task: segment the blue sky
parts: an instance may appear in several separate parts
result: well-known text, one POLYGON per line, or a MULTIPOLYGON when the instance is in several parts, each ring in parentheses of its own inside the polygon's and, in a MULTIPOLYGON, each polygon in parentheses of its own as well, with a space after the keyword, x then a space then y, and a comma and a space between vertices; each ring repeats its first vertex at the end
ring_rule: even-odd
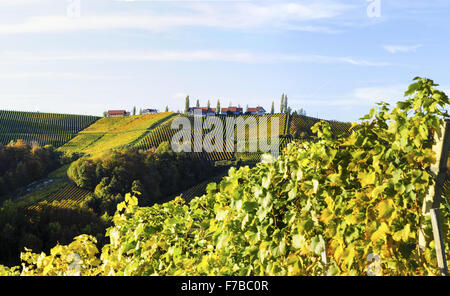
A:
POLYGON ((190 95, 192 105, 198 98, 203 106, 210 100, 213 107, 219 98, 223 107, 239 104, 243 107, 260 105, 269 110, 272 100, 278 112, 281 94, 286 93, 292 109, 304 108, 308 115, 329 119, 353 121, 366 114, 376 101, 397 102, 416 75, 431 78, 450 94, 450 24, 448 20, 450 0, 423 1, 407 0, 244 1, 139 1, 97 0, 0 0, 0 109, 98 115, 109 109, 155 108, 163 110, 167 104, 171 111, 183 110, 185 95, 190 95))

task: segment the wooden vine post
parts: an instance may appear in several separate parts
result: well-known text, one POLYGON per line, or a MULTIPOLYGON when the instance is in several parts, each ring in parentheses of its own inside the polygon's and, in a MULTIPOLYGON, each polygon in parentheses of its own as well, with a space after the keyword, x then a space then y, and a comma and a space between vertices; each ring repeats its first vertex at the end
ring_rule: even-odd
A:
MULTIPOLYGON (((430 189, 424 201, 422 212, 424 216, 430 216, 431 219, 437 260, 441 275, 448 276, 448 269, 446 259, 445 249, 441 224, 440 219, 439 209, 443 192, 443 186, 445 181, 447 170, 447 166, 448 152, 450 148, 450 120, 445 120, 443 125, 441 126, 441 130, 437 133, 433 150, 436 154, 436 163, 431 166, 430 169, 435 179, 435 184, 430 189)), ((423 250, 426 244, 423 231, 421 231, 419 237, 419 245, 423 250)))

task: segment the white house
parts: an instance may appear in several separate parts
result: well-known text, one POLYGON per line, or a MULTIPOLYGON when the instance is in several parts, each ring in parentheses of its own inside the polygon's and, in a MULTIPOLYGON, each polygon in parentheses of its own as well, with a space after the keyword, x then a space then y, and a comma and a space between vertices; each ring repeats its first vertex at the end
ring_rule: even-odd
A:
POLYGON ((248 108, 247 112, 249 112, 253 115, 262 115, 266 114, 266 110, 263 107, 259 106, 255 108, 248 108))

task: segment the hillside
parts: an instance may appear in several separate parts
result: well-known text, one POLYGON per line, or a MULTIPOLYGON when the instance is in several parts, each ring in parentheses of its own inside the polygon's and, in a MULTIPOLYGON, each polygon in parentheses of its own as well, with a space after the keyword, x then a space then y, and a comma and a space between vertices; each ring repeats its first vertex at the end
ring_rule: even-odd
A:
POLYGON ((0 111, 0 144, 7 145, 10 141, 14 141, 21 139, 28 143, 37 142, 42 146, 51 144, 56 147, 58 147, 69 141, 76 136, 78 132, 86 128, 99 119, 99 117, 91 116, 45 113, 12 111, 0 111))
MULTIPOLYGON (((323 119, 320 119, 303 115, 298 115, 294 114, 296 115, 291 115, 289 127, 289 133, 293 138, 298 139, 306 139, 310 138, 313 134, 311 130, 312 126, 321 121, 323 119)), ((351 127, 351 123, 335 121, 333 120, 326 120, 330 125, 331 130, 334 135, 338 135, 342 133, 348 132, 349 128, 351 127)))
POLYGON ((94 154, 115 148, 131 145, 139 140, 155 127, 166 120, 174 114, 172 113, 157 113, 159 114, 144 115, 125 117, 121 117, 103 118, 99 120, 92 125, 82 131, 72 140, 59 148, 59 151, 68 152, 81 152, 89 154, 94 154))
MULTIPOLYGON (((238 135, 236 126, 231 126, 235 134, 234 141, 247 139, 246 143, 256 139, 270 138, 271 117, 277 117, 279 120, 279 135, 284 137, 287 133, 289 121, 289 117, 285 114, 268 114, 263 116, 253 115, 246 115, 240 116, 245 120, 254 119, 253 123, 250 125, 250 129, 255 129, 256 133, 254 134, 249 132, 249 129, 246 128, 245 135, 245 139, 238 135), (266 137, 260 137, 258 130, 263 118, 267 118, 267 126, 268 128, 266 137)), ((180 130, 178 129, 172 129, 171 125, 174 119, 172 119, 157 127, 152 133, 150 133, 135 144, 135 146, 142 149, 148 149, 154 147, 158 147, 163 142, 170 141, 175 134, 180 130)), ((222 135, 224 140, 224 152, 204 153, 200 153, 199 157, 202 157, 212 161, 224 160, 236 158, 234 157, 235 148, 232 152, 227 152, 225 140, 230 127, 226 125, 227 119, 231 117, 236 118, 235 116, 226 116, 220 115, 216 118, 219 118, 223 125, 222 135)), ((192 130, 193 132, 194 122, 194 116, 187 116, 191 124, 192 130)), ((211 132, 214 127, 209 130, 203 130, 203 137, 211 132)), ((192 150, 194 146, 194 136, 191 132, 192 150)), ((259 153, 256 153, 259 161, 259 153)))
POLYGON ((442 221, 442 232, 433 234, 432 221, 423 215, 422 208, 430 189, 434 185, 433 174, 427 169, 435 163, 433 156, 434 137, 442 122, 440 109, 450 104, 448 97, 433 88, 433 81, 421 79, 406 92, 413 96, 385 113, 373 111, 350 134, 337 139, 333 137, 329 123, 322 123, 313 128, 320 138, 316 141, 293 141, 278 159, 260 163, 253 167, 245 166, 229 169, 228 174, 219 181, 208 184, 204 195, 203 183, 184 192, 199 195, 188 202, 179 197, 169 202, 148 207, 139 206, 139 196, 127 195, 124 202, 118 204, 112 227, 107 230, 108 244, 98 247, 96 238, 87 234, 76 237, 69 245, 57 245, 47 254, 28 252, 22 254, 22 267, 8 268, 0 266, 0 273, 22 275, 68 275, 73 252, 79 254, 83 263, 77 275, 158 276, 360 276, 422 276, 443 274, 435 255, 437 235, 448 255, 450 231, 450 213, 443 202, 439 209, 442 221), (430 89, 433 95, 428 95, 423 89, 430 89), (422 120, 425 112, 429 120, 422 120), (421 129, 431 132, 420 133, 421 129))

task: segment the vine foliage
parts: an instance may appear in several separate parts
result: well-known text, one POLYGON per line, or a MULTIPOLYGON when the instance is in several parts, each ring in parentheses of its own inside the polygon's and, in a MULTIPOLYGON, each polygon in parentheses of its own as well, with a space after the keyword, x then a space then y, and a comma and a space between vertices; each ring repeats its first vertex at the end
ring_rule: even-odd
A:
MULTIPOLYGON (((430 221, 421 214, 423 200, 434 181, 427 168, 437 160, 432 148, 434 137, 444 119, 449 117, 445 109, 449 103, 448 97, 429 79, 416 78, 405 94, 407 99, 396 104, 392 109, 388 103, 380 103, 356 124, 352 126, 350 134, 337 138, 333 137, 328 122, 319 122, 312 129, 318 136, 317 141, 290 144, 278 159, 268 159, 254 167, 231 168, 221 182, 208 184, 207 195, 195 198, 188 204, 179 197, 170 202, 152 207, 138 207, 138 198, 127 195, 126 200, 118 206, 113 226, 106 231, 111 241, 100 252, 96 249, 94 240, 87 236, 77 237, 72 246, 56 246, 49 255, 26 252, 22 254, 23 268, 0 268, 0 273, 30 275, 65 275, 71 263, 69 255, 75 252, 81 256, 80 274, 85 275, 347 275, 438 275, 430 221), (425 225, 426 248, 418 248, 418 233, 421 225, 425 225)), ((441 213, 447 254, 449 254, 450 214, 443 205, 441 213)))

